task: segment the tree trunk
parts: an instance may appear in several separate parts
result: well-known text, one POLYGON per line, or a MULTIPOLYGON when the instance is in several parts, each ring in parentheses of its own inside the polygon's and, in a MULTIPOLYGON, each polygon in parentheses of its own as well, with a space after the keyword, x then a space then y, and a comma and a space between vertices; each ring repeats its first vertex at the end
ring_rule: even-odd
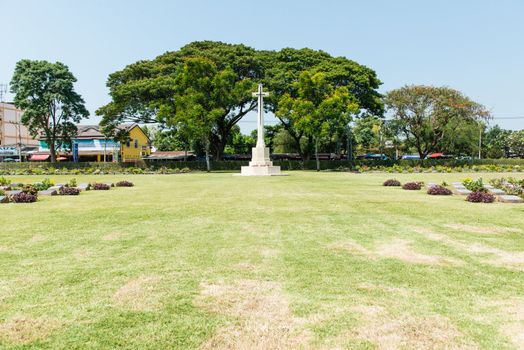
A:
POLYGON ((184 162, 187 162, 187 157, 188 153, 187 144, 184 148, 184 162))
POLYGON ((211 168, 209 156, 209 141, 207 141, 205 149, 205 153, 206 163, 207 172, 210 172, 211 170, 211 168))
POLYGON ((320 171, 320 164, 318 152, 318 138, 315 138, 315 152, 316 162, 317 172, 320 171))
POLYGON ((50 161, 51 163, 55 163, 56 161, 56 153, 55 144, 54 140, 52 140, 54 141, 49 143, 50 157, 50 161))

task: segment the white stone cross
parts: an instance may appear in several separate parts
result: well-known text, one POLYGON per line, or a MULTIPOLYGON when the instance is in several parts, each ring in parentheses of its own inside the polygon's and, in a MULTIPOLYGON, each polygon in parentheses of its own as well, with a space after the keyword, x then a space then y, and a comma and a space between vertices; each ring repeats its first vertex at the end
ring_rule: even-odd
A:
POLYGON ((269 93, 263 91, 263 85, 259 83, 257 92, 252 93, 252 96, 258 97, 258 106, 257 129, 257 142, 256 147, 265 147, 264 136, 264 125, 263 98, 269 96, 269 93))

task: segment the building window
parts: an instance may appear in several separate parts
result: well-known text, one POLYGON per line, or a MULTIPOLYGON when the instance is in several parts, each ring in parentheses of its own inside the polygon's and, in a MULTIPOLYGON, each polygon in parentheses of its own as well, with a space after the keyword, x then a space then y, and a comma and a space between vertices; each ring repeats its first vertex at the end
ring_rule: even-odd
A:
POLYGON ((130 141, 127 141, 126 143, 126 147, 129 148, 130 146, 130 141))
POLYGON ((138 147, 138 139, 135 139, 134 142, 134 148, 137 149, 138 147))

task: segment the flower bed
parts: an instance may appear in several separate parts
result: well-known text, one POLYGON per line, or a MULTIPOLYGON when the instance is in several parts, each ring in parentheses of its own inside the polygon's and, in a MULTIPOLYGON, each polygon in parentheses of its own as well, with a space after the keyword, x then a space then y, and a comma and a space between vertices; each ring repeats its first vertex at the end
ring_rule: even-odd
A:
POLYGON ((421 190, 422 184, 419 182, 409 182, 407 183, 406 183, 401 187, 405 190, 421 190))
POLYGON ((383 187, 384 186, 392 187, 401 186, 401 182, 395 179, 388 179, 383 183, 383 187))
POLYGON ((37 200, 37 196, 35 195, 23 192, 21 192, 10 196, 10 201, 14 202, 15 203, 29 203, 36 202, 37 200))
POLYGON ((476 191, 478 192, 473 192, 468 195, 466 199, 468 202, 479 203, 493 203, 495 200, 495 196, 489 193, 480 191, 476 191))
POLYGON ((91 189, 94 190, 109 190, 110 188, 111 187, 107 184, 101 183, 95 183, 91 185, 91 189))
POLYGON ((438 185, 434 186, 431 186, 427 191, 428 194, 431 195, 452 195, 452 191, 445 187, 438 185))
POLYGON ((79 195, 80 193, 80 189, 73 187, 62 187, 61 189, 60 187, 59 194, 62 195, 79 195))
POLYGON ((123 180, 125 181, 120 181, 116 183, 116 187, 132 187, 135 185, 132 182, 128 181, 123 180))

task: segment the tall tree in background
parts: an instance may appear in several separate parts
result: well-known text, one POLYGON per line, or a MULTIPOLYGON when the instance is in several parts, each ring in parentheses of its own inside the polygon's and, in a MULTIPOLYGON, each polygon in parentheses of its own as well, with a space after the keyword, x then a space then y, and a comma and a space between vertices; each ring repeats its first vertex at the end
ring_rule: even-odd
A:
POLYGON ((422 159, 430 153, 435 152, 446 134, 453 134, 462 122, 468 122, 484 120, 490 117, 489 111, 483 106, 471 100, 460 92, 446 87, 418 86, 413 85, 390 91, 385 98, 386 105, 398 122, 401 130, 408 146, 413 146, 417 151, 422 159))
POLYGON ((200 140, 204 144, 206 159, 207 170, 210 171, 210 150, 211 136, 218 120, 223 116, 225 111, 224 102, 234 85, 235 73, 228 69, 219 71, 213 61, 203 58, 187 58, 178 70, 174 83, 176 96, 173 103, 161 105, 158 112, 159 117, 166 121, 168 126, 184 125, 185 131, 192 139, 200 140))
MULTIPOLYGON (((265 80, 271 93, 268 102, 269 108, 281 122, 285 129, 295 142, 295 147, 303 159, 308 160, 315 147, 313 137, 305 135, 304 128, 294 125, 294 119, 278 112, 285 110, 279 106, 283 102, 288 103, 288 98, 300 98, 299 81, 302 74, 307 71, 311 74, 322 73, 325 81, 333 89, 340 87, 345 87, 351 97, 358 104, 358 109, 354 111, 353 116, 370 115, 382 116, 383 112, 382 96, 377 91, 381 83, 374 71, 344 57, 333 57, 322 51, 317 51, 309 49, 299 49, 285 48, 278 52, 265 52, 260 55, 265 58, 263 62, 267 65, 265 69, 265 80)), ((335 133, 346 132, 347 128, 337 128, 330 131, 335 133)))
POLYGON ((358 105, 351 97, 345 86, 333 87, 327 79, 325 74, 320 72, 314 73, 306 71, 301 73, 298 81, 294 84, 297 92, 294 97, 287 93, 280 98, 279 107, 275 114, 282 120, 285 120, 289 125, 293 124, 296 131, 305 136, 313 140, 314 149, 317 167, 318 172, 320 169, 318 151, 321 138, 327 136, 330 130, 338 128, 343 128, 348 124, 351 119, 350 114, 358 112, 358 105))
POLYGON ((183 71, 178 68, 184 65, 188 58, 204 58, 213 63, 217 72, 224 72, 231 78, 223 82, 228 84, 226 94, 213 103, 220 103, 221 115, 215 118, 214 125, 209 137, 216 159, 221 159, 232 129, 242 117, 256 108, 256 102, 250 95, 256 86, 255 82, 261 80, 263 67, 255 50, 243 45, 233 45, 219 42, 203 41, 190 43, 177 51, 165 53, 150 61, 140 61, 130 65, 121 70, 110 75, 107 83, 112 100, 109 104, 98 109, 96 113, 102 117, 102 125, 107 128, 115 127, 122 122, 129 121, 143 123, 165 123, 166 114, 161 117, 158 113, 161 107, 176 105, 178 88, 176 87, 177 75, 183 71))
POLYGON ((70 146, 72 138, 76 136, 77 130, 76 126, 83 118, 87 118, 89 114, 84 105, 84 101, 81 96, 74 91, 74 84, 77 80, 69 70, 67 66, 60 62, 52 63, 45 61, 21 60, 16 65, 11 84, 11 92, 15 95, 14 104, 24 111, 21 122, 26 126, 33 137, 37 139, 43 136, 49 148, 51 162, 56 162, 57 150, 64 146, 70 146))

